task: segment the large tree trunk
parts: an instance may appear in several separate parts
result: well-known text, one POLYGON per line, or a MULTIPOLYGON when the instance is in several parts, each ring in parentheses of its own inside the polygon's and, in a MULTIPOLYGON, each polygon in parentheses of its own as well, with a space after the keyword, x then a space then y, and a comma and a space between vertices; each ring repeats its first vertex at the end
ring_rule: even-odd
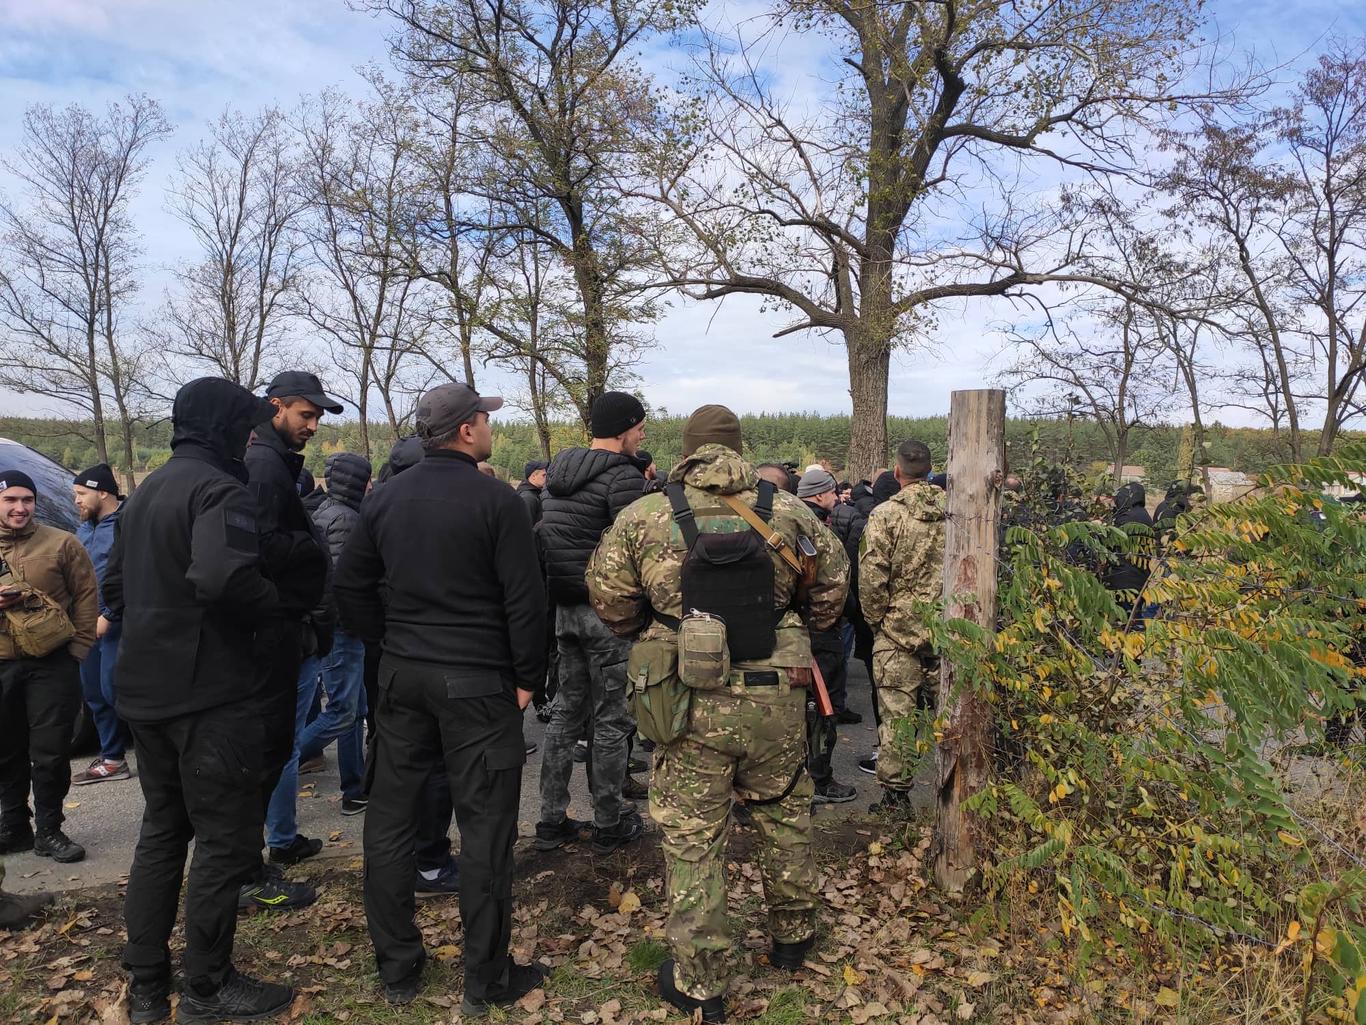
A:
MULTIPOLYGON (((952 392, 948 429, 947 498, 944 580, 945 617, 967 619, 990 631, 995 631, 1001 488, 1005 469, 1005 391, 992 389, 952 392)), ((978 871, 978 840, 974 818, 963 805, 986 785, 990 768, 991 707, 987 697, 960 678, 951 660, 943 659, 939 712, 944 736, 937 749, 938 817, 934 850, 936 880, 949 892, 961 892, 978 871)))
POLYGON ((852 408, 848 457, 848 471, 851 479, 870 479, 874 470, 885 468, 888 455, 887 420, 891 345, 886 339, 871 336, 858 327, 845 333, 852 408))

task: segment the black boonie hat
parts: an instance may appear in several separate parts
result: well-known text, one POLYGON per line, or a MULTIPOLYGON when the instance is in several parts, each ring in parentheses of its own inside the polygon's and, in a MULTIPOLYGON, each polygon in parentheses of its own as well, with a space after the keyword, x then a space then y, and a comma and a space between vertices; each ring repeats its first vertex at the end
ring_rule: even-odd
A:
POLYGON ((329 413, 336 414, 343 412, 343 406, 341 400, 327 394, 323 389, 318 377, 314 374, 303 371, 282 371, 272 380, 266 391, 266 398, 285 398, 297 396, 310 402, 329 413))

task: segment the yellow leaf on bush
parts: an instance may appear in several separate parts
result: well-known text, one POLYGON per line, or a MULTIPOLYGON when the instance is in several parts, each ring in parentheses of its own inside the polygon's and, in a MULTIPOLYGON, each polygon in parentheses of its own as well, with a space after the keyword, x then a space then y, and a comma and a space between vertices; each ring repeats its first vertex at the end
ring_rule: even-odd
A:
POLYGON ((1303 846, 1304 841, 1300 838, 1284 830, 1279 830, 1277 833, 1278 838, 1288 846, 1297 847, 1303 846))

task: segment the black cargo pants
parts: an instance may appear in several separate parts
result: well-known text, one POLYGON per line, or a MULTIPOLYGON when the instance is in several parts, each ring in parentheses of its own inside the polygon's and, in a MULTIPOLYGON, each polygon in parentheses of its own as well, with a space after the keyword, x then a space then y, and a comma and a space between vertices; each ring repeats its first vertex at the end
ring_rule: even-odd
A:
POLYGON ((364 835, 364 895, 369 929, 381 978, 386 982, 399 982, 420 967, 424 956, 422 936, 414 921, 417 819, 425 782, 434 761, 444 760, 461 844, 460 910, 464 931, 465 994, 477 1001, 506 979, 510 963, 513 852, 525 751, 521 714, 512 683, 495 676, 384 657, 380 667, 376 741, 364 835))
POLYGON ((136 744, 139 778, 145 801, 143 821, 127 885, 125 911, 128 941, 122 962, 137 984, 170 979, 168 943, 175 922, 189 840, 195 839, 195 850, 185 890, 185 941, 184 966, 187 985, 206 995, 215 992, 230 968, 240 886, 259 870, 264 807, 260 799, 261 782, 268 776, 266 726, 256 702, 240 702, 156 723, 130 725, 136 744))
POLYGON ((39 831, 60 829, 64 821, 63 802, 69 791, 71 775, 68 754, 80 700, 79 665, 64 646, 45 657, 0 660, 0 818, 7 827, 26 830, 30 814, 28 799, 31 782, 36 826, 39 831))

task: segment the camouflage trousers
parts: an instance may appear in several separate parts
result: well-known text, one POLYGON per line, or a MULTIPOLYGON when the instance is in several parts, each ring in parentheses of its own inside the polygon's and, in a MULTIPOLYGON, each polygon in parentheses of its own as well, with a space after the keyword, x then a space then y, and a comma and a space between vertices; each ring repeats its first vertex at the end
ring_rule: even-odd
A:
POLYGON ((898 751, 895 737, 898 724, 916 713, 918 693, 922 687, 934 688, 936 683, 925 664, 933 657, 928 650, 910 651, 879 635, 874 643, 873 662, 880 713, 877 779, 883 787, 907 791, 914 786, 914 767, 907 764, 898 751))
MULTIPOLYGON (((693 693, 689 731, 675 742, 657 749, 650 791, 650 813, 662 831, 669 907, 666 937, 676 964, 676 985, 693 998, 707 999, 725 992, 731 943, 726 914, 728 889, 725 868, 726 841, 734 797, 756 801, 781 795, 804 760, 806 690, 766 686, 693 693)), ((814 934, 817 905, 817 874, 811 847, 812 781, 804 772, 787 797, 776 803, 750 806, 760 838, 760 861, 772 937, 780 942, 798 942, 814 934)))

